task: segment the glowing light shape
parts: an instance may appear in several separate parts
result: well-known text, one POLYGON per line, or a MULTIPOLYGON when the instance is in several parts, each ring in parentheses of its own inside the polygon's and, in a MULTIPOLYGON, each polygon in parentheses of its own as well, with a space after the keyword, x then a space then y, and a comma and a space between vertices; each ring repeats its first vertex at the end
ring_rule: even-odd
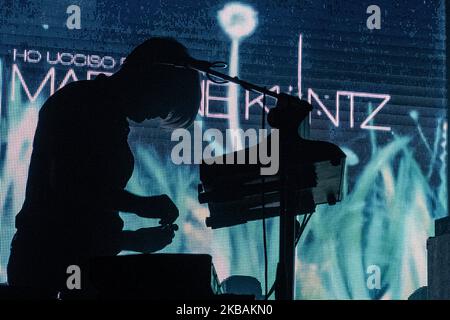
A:
POLYGON ((247 5, 242 4, 238 2, 234 2, 226 5, 223 9, 219 11, 218 16, 219 22, 224 31, 233 39, 239 39, 251 35, 255 29, 257 25, 257 12, 253 10, 253 8, 247 5))
MULTIPOLYGON (((229 68, 229 75, 233 77, 238 76, 239 69, 238 57, 239 59, 239 44, 242 39, 251 35, 254 31, 257 25, 257 12, 251 7, 237 2, 233 2, 226 5, 223 9, 218 12, 218 16, 219 24, 232 41, 229 68)), ((238 85, 230 83, 228 89, 228 97, 229 125, 230 129, 239 129, 239 109, 238 111, 239 92, 238 85)), ((234 152, 243 148, 241 139, 237 139, 236 144, 231 146, 234 152)))
POLYGON ((415 110, 411 110, 409 114, 412 119, 416 121, 418 121, 419 115, 418 117, 418 112, 415 110))

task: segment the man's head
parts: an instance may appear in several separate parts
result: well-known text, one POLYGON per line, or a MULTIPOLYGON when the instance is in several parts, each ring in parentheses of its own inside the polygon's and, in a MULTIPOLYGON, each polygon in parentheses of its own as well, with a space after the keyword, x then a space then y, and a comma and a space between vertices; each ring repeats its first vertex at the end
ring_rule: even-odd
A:
POLYGON ((120 81, 123 88, 126 101, 125 111, 130 119, 139 123, 147 119, 161 117, 165 126, 174 127, 187 127, 193 122, 197 114, 200 103, 201 95, 199 75, 197 71, 165 65, 163 63, 172 63, 182 61, 189 57, 188 51, 182 44, 171 38, 151 38, 138 46, 128 55, 120 71, 114 76, 122 81, 120 81))

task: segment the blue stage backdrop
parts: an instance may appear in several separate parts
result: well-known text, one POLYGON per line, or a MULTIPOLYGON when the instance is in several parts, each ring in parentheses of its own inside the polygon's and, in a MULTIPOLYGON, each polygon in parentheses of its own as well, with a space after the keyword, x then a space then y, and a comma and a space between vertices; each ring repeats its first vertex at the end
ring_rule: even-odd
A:
MULTIPOLYGON (((334 142, 346 152, 347 159, 343 201, 334 207, 319 206, 300 241, 297 254, 296 297, 300 299, 405 299, 416 289, 426 284, 426 240, 433 232, 433 219, 447 215, 447 135, 445 65, 445 35, 444 0, 376 0, 381 20, 378 27, 376 19, 377 10, 366 12, 373 1, 315 0, 252 0, 240 2, 235 12, 223 11, 229 1, 179 0, 146 1, 142 0, 0 0, 0 282, 5 282, 10 242, 15 230, 14 219, 23 202, 28 168, 39 108, 52 93, 70 82, 115 72, 133 47, 150 36, 172 36, 184 43, 195 57, 211 61, 222 60, 230 63, 230 72, 250 81, 284 92, 290 92, 310 101, 314 107, 310 121, 310 138, 334 142), (251 34, 231 37, 233 24, 240 25, 251 34)), ((169 194, 180 209, 179 229, 173 243, 164 252, 211 253, 221 281, 231 275, 250 275, 264 281, 264 262, 261 221, 225 229, 211 230, 204 225, 209 209, 197 202, 198 165, 174 165, 170 158, 171 148, 177 143, 170 140, 170 131, 161 131, 154 122, 132 125, 129 142, 135 155, 135 171, 126 189, 142 195, 169 194)), ((202 79, 203 98, 197 120, 202 121, 205 128, 259 128, 262 109, 261 96, 243 91, 228 95, 226 88, 202 79)), ((278 254, 278 218, 268 220, 269 283, 273 282, 278 254)), ((155 225, 157 221, 149 221, 122 213, 126 230, 155 225)))

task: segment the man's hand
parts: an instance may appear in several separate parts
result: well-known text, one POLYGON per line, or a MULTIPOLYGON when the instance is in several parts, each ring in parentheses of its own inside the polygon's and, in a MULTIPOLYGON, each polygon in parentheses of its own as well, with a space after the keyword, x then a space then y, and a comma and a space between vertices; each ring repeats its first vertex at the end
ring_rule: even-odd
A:
POLYGON ((136 214, 142 217, 149 218, 159 218, 161 219, 159 223, 163 226, 173 224, 178 217, 179 213, 178 209, 168 195, 163 195, 148 197, 143 198, 139 210, 137 210, 136 214))
POLYGON ((175 231, 178 229, 178 225, 169 225, 165 226, 146 228, 142 228, 135 231, 123 231, 123 240, 122 249, 127 250, 144 253, 152 253, 161 250, 167 246, 171 243, 175 235, 175 231))
POLYGON ((158 211, 160 215, 158 216, 162 219, 158 222, 163 226, 168 225, 172 225, 178 217, 179 215, 179 211, 178 209, 172 200, 166 195, 160 195, 158 201, 159 205, 159 209, 158 211))

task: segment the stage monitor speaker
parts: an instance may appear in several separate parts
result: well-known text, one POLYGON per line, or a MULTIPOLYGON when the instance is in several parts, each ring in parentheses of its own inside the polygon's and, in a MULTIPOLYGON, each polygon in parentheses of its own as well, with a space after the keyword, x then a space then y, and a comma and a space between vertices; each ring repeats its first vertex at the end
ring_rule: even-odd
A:
POLYGON ((97 298, 104 299, 146 299, 159 300, 182 299, 209 299, 221 293, 218 279, 210 255, 202 254, 140 254, 136 255, 129 255, 109 257, 99 257, 92 260, 90 267, 91 283, 97 293, 97 298))

